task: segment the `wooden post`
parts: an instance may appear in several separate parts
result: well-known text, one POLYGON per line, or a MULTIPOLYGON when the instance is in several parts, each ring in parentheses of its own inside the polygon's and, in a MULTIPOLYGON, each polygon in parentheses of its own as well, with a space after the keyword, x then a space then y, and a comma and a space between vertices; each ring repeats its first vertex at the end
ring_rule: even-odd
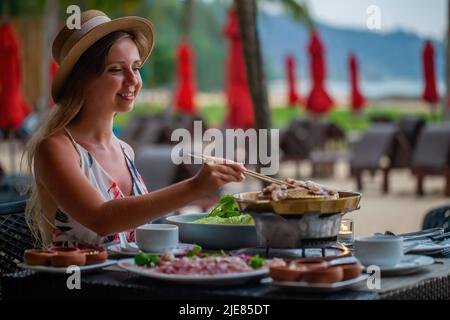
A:
MULTIPOLYGON (((252 98, 256 129, 267 129, 270 133, 271 125, 271 116, 267 94, 266 81, 263 67, 262 54, 257 29, 257 23, 256 19, 257 11, 257 5, 255 0, 235 0, 234 2, 237 12, 238 19, 246 69, 247 80, 252 98)), ((266 150, 270 150, 270 134, 266 141, 260 141, 258 133, 258 147, 260 148, 263 144, 267 146, 266 150)), ((257 171, 260 171, 261 164, 258 151, 258 160, 257 171)))
POLYGON ((450 109, 448 103, 450 96, 450 43, 449 38, 450 40, 450 0, 448 0, 447 3, 447 22, 446 45, 446 68, 445 66, 446 88, 445 93, 443 96, 444 102, 443 100, 442 107, 442 116, 445 122, 450 120, 450 109))
POLYGON ((384 194, 388 194, 389 190, 389 173, 390 169, 388 168, 384 168, 383 171, 383 192, 384 194))
POLYGON ((59 6, 59 0, 47 0, 45 7, 45 16, 43 44, 41 83, 41 92, 40 97, 38 103, 38 112, 43 113, 47 110, 50 98, 50 63, 52 55, 52 44, 55 34, 57 30, 58 16, 59 6))
POLYGON ((421 171, 417 171, 416 173, 417 177, 416 194, 418 196, 422 196, 424 195, 424 191, 423 186, 425 174, 421 171))
POLYGON ((363 189, 363 184, 362 180, 363 170, 356 169, 354 172, 356 180, 357 185, 357 189, 358 191, 362 191, 363 189))
POLYGON ((445 196, 450 196, 450 168, 447 168, 446 171, 445 177, 446 177, 445 194, 445 196))

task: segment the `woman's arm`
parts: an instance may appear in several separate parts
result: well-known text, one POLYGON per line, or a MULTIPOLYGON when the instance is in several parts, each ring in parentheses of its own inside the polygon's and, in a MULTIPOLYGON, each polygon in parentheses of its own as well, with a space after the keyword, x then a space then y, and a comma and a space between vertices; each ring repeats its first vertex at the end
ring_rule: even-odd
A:
POLYGON ((102 196, 91 184, 80 168, 76 151, 67 137, 63 135, 55 135, 44 140, 38 148, 35 160, 35 172, 37 181, 46 188, 60 209, 69 214, 80 223, 102 236, 107 235, 136 227, 160 216, 184 206, 196 199, 218 189, 228 182, 237 181, 242 181, 244 168, 241 164, 232 163, 228 164, 204 164, 196 176, 165 188, 145 195, 105 201, 102 196))

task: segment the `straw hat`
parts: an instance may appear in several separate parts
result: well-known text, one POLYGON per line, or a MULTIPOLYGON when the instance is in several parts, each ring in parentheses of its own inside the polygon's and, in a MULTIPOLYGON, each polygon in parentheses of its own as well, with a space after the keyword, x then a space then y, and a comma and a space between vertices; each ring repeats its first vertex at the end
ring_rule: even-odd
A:
POLYGON ((133 34, 142 34, 148 41, 149 45, 145 50, 142 63, 149 57, 154 45, 154 31, 150 22, 146 19, 140 17, 130 16, 112 20, 102 12, 97 10, 89 10, 81 13, 81 29, 69 29, 66 24, 60 31, 53 42, 52 52, 54 60, 60 65, 52 83, 52 95, 54 100, 57 101, 61 90, 67 78, 70 74, 74 66, 82 54, 92 45, 107 34, 117 31, 124 31, 133 34))

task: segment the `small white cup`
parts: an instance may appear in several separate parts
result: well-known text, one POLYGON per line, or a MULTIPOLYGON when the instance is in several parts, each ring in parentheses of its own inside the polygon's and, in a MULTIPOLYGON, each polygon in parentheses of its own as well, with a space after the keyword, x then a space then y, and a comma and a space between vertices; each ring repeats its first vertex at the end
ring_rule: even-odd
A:
POLYGON ((151 253, 159 253, 168 251, 174 248, 178 245, 179 239, 179 233, 178 226, 169 224, 147 224, 141 226, 136 229, 135 233, 136 243, 140 250, 144 252, 151 253))
POLYGON ((382 267, 392 267, 399 263, 403 256, 403 239, 399 236, 375 236, 363 237, 355 239, 355 254, 364 266, 375 265, 382 267))

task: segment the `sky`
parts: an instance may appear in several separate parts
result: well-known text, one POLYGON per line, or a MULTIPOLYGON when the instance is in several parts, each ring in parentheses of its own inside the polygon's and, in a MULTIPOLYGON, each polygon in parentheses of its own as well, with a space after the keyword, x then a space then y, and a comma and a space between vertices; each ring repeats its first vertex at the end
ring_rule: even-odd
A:
MULTIPOLYGON (((416 33, 424 37, 429 37, 439 40, 443 40, 445 36, 447 15, 447 0, 307 0, 312 17, 317 21, 322 22, 333 26, 360 29, 367 29, 367 20, 374 17, 374 11, 367 13, 367 9, 373 5, 379 7, 380 19, 380 28, 377 32, 389 32, 400 29, 416 33)), ((276 6, 272 6, 270 11, 277 12, 276 6)))

